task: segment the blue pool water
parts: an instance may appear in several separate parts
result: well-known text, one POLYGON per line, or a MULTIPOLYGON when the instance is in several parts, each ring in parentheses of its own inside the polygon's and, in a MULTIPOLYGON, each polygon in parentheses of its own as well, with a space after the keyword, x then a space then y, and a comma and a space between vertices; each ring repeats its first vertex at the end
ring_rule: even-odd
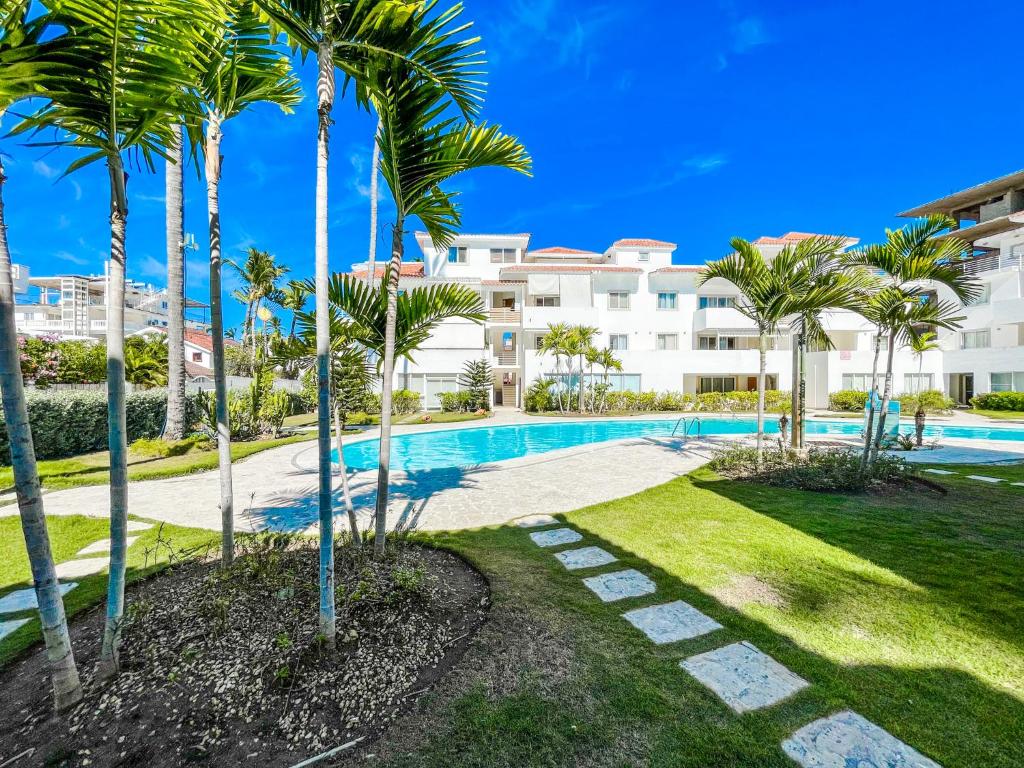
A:
MULTIPOLYGON (((569 447, 635 437, 666 437, 672 434, 676 420, 642 420, 575 421, 473 428, 402 434, 392 438, 392 469, 413 471, 457 467, 462 468, 538 454, 569 447)), ((1024 441, 1024 429, 931 425, 925 428, 925 437, 941 437, 1024 441)), ((754 418, 727 419, 701 419, 701 434, 706 435, 751 434, 757 429, 754 418)), ((378 440, 349 444, 343 449, 346 463, 351 469, 370 469, 377 466, 378 440)), ((807 434, 859 435, 862 427, 859 420, 844 421, 808 421, 807 434)), ((773 418, 766 421, 766 432, 778 432, 778 422, 773 418)))

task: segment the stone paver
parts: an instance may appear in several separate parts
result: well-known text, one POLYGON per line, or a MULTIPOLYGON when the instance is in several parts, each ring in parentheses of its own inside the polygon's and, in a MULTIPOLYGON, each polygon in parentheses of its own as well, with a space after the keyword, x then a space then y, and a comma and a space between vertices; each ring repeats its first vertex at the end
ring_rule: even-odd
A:
POLYGON ((584 584, 604 602, 612 602, 632 597, 636 597, 656 592, 656 584, 645 575, 634 569, 626 570, 603 574, 583 579, 584 584))
POLYGON ((519 528, 527 528, 540 527, 557 523, 559 521, 551 515, 531 515, 531 516, 520 518, 513 523, 519 528))
MULTIPOLYGON (((27 610, 36 609, 38 605, 34 588, 23 588, 9 593, 0 598, 0 613, 13 613, 27 610)), ((64 596, 78 585, 74 582, 60 584, 60 592, 64 596)))
POLYGON ((810 684, 748 642, 744 641, 691 657, 680 662, 680 666, 709 688, 738 714, 772 705, 806 687, 810 684))
POLYGON ((955 475, 958 473, 951 471, 946 470, 931 468, 923 470, 927 473, 930 473, 938 475, 955 475))
POLYGON ((967 478, 978 481, 994 484, 1001 483, 1005 481, 1003 478, 997 478, 988 476, 978 475, 968 475, 967 478))
POLYGON ((109 558, 105 557, 99 557, 95 558, 86 558, 66 561, 57 565, 56 570, 57 576, 63 579, 74 578, 78 578, 99 573, 105 569, 109 563, 109 558))
POLYGON ((30 620, 26 618, 24 619, 20 619, 0 620, 0 641, 12 633, 25 624, 30 620))
POLYGON ((535 532, 530 534, 531 539, 539 546, 544 547, 550 547, 573 543, 580 541, 584 537, 578 532, 569 528, 561 528, 545 531, 535 532))
POLYGON ((656 644, 663 644, 696 637, 723 628, 720 624, 682 600, 633 610, 623 613, 624 618, 656 644))
POLYGON ((1015 482, 1011 484, 1014 486, 1024 487, 1024 482, 1015 482))
POLYGON ((782 744, 782 751, 804 768, 941 768, 939 764, 922 755, 887 732, 855 712, 845 711, 815 721, 801 728, 782 744))
POLYGON ((152 524, 139 521, 128 520, 127 523, 127 530, 130 532, 137 532, 151 529, 153 526, 152 524))
MULTIPOLYGON (((109 553, 111 544, 110 538, 97 541, 79 550, 78 555, 109 553)), ((126 544, 129 548, 134 542, 138 540, 138 536, 126 538, 126 544)))
POLYGON ((556 553, 555 557, 569 570, 573 570, 596 567, 616 562, 617 558, 599 547, 593 546, 556 553))

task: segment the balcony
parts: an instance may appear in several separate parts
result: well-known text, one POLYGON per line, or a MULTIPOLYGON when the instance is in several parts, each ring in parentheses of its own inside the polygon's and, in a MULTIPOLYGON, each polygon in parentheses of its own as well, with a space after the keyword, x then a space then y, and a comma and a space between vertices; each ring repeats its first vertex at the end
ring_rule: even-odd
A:
POLYGON ((499 350, 491 358, 492 367, 499 368, 519 367, 518 358, 516 350, 499 350))
POLYGON ((708 330, 723 331, 733 330, 756 331, 756 324, 736 309, 729 307, 724 307, 698 309, 694 314, 694 332, 700 332, 708 330))
POLYGON ((993 315, 993 320, 996 325, 1004 325, 1024 323, 1024 298, 1017 297, 1012 299, 996 301, 992 303, 993 315))
POLYGON ((487 312, 487 323, 503 325, 520 325, 522 321, 522 312, 518 310, 507 308, 490 308, 487 312))
POLYGON ((523 309, 523 324, 525 328, 541 330, 547 328, 548 324, 563 323, 570 325, 581 325, 594 327, 598 325, 597 310, 593 307, 544 307, 528 306, 523 309))
POLYGON ((1001 271, 1019 271, 1024 270, 1024 254, 1014 254, 988 253, 954 264, 965 274, 979 274, 984 272, 1001 271))

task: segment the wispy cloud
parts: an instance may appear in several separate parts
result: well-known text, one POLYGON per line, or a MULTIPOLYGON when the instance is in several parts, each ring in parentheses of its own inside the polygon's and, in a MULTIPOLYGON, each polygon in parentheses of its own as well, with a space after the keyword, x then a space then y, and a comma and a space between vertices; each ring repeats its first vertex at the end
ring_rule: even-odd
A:
POLYGON ((167 272, 166 263, 160 261, 146 253, 135 265, 133 271, 143 277, 151 279, 166 278, 167 272))
POLYGON ((64 230, 70 227, 71 223, 69 218, 64 214, 60 214, 57 221, 56 228, 59 230, 64 230))
POLYGON ((721 71, 728 67, 732 57, 746 54, 757 48, 773 43, 774 39, 762 17, 741 12, 732 0, 721 0, 720 6, 728 21, 728 36, 725 49, 721 50, 716 57, 716 70, 721 71))
POLYGON ((133 199, 136 201, 158 203, 162 205, 166 203, 166 198, 164 195, 136 194, 133 199))
POLYGON ((83 257, 64 250, 54 252, 54 257, 60 260, 79 266, 84 266, 89 264, 89 259, 83 257))
POLYGON ((43 160, 35 160, 32 164, 33 171, 38 175, 46 179, 53 179, 60 175, 60 171, 50 165, 43 160))
POLYGON ((75 201, 81 201, 83 194, 81 185, 73 179, 68 180, 74 191, 74 197, 75 201))

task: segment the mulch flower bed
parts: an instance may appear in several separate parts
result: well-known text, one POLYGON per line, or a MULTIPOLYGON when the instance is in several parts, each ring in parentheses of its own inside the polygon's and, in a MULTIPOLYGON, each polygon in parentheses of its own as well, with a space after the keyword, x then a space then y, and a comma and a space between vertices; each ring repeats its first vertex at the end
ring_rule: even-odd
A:
POLYGON ((242 536, 234 565, 224 571, 207 559, 183 563, 129 592, 122 635, 120 676, 104 684, 90 679, 100 644, 102 607, 73 622, 72 639, 88 689, 84 702, 55 718, 42 648, 1 673, 0 762, 25 753, 10 766, 178 766, 184 764, 290 766, 310 756, 356 740, 363 747, 451 667, 485 619, 490 597, 484 578, 453 554, 403 543, 389 546, 387 558, 375 562, 369 549, 336 549, 337 643, 333 649, 326 644, 319 628, 318 557, 316 542, 283 535, 242 536))

